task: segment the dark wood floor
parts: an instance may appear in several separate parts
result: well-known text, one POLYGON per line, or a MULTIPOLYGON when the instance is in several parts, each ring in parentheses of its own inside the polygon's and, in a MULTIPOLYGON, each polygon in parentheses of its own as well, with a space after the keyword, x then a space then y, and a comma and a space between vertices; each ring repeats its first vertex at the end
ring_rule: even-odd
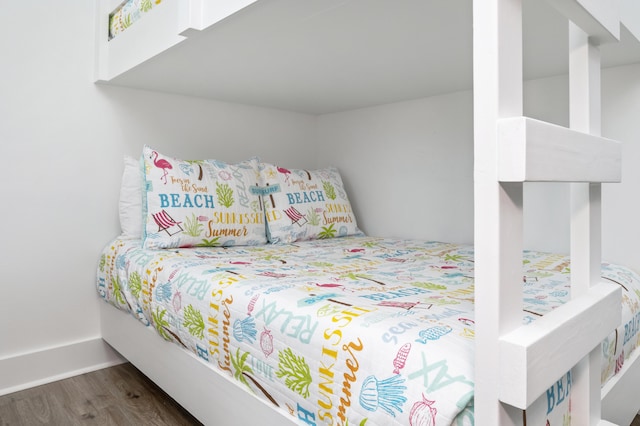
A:
POLYGON ((7 395, 0 397, 0 426, 69 425, 155 425, 159 426, 202 425, 153 383, 131 365, 127 363, 7 395))
MULTIPOLYGON (((0 397, 0 426, 73 425, 114 425, 195 426, 201 424, 158 387, 129 363, 82 375, 0 397)), ((640 426, 640 416, 637 416, 630 426, 640 426)))

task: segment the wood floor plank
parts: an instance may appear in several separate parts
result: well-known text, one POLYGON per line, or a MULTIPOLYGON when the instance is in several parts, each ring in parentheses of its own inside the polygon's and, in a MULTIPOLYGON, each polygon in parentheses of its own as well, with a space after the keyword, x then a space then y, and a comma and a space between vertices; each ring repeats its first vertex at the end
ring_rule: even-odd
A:
MULTIPOLYGON (((0 426, 26 426, 49 425, 82 426, 87 424, 101 426, 144 425, 163 426, 197 426, 201 424, 165 393, 133 366, 127 363, 0 397, 0 426)), ((631 426, 640 426, 640 416, 636 416, 631 426)))
POLYGON ((196 426, 201 424, 158 387, 130 364, 124 364, 97 371, 0 397, 0 426, 73 425, 120 425, 196 426))

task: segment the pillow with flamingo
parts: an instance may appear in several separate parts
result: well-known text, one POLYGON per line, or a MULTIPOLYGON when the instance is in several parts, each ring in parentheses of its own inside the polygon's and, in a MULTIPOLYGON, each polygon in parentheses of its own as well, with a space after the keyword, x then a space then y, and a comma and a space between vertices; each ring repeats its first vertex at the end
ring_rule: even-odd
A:
POLYGON ((168 156, 146 145, 143 149, 143 169, 144 179, 142 207, 143 211, 143 244, 145 248, 156 249, 182 247, 205 246, 257 245, 266 243, 264 217, 259 196, 254 187, 259 183, 258 160, 253 159, 236 164, 230 164, 215 160, 183 160, 168 156))
POLYGON ((298 169, 290 169, 266 163, 260 163, 261 190, 267 222, 267 239, 273 243, 291 243, 296 241, 337 237, 362 234, 359 229, 339 172, 335 167, 309 171, 298 169))

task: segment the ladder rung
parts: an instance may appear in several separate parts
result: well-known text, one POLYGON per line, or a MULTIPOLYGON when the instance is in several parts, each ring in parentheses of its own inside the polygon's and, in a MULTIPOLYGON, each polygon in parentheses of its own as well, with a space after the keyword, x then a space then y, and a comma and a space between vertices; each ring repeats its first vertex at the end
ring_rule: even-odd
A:
POLYGON ((586 354, 594 348, 618 326, 621 320, 621 292, 620 287, 610 283, 599 283, 591 288, 585 295, 576 298, 557 308, 531 324, 522 326, 500 338, 499 348, 500 366, 499 378, 500 382, 500 400, 521 409, 525 409, 530 405, 586 354))
POLYGON ((498 120, 498 180, 504 182, 547 181, 566 182, 619 182, 621 178, 621 144, 617 141, 572 130, 564 127, 525 117, 515 117, 498 120))

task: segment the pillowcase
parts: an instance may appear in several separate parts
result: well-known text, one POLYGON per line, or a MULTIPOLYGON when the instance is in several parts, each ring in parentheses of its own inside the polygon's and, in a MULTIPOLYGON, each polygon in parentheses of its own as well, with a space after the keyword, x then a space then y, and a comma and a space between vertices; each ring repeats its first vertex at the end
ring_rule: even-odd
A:
POLYGON ((119 202, 119 215, 122 234, 120 236, 133 239, 142 239, 142 175, 140 161, 130 156, 124 156, 124 167, 121 184, 119 202))
POLYGON ((146 145, 143 150, 145 185, 143 193, 143 227, 144 233, 143 244, 144 248, 172 248, 177 247, 255 245, 266 243, 264 216, 261 206, 259 194, 252 190, 259 182, 258 160, 254 159, 234 165, 215 160, 186 161, 164 155, 146 145))
POLYGON ((288 169, 261 162, 260 169, 262 198, 267 220, 267 236, 269 241, 275 243, 291 243, 297 241, 362 234, 359 230, 339 172, 335 167, 312 171, 288 169))

